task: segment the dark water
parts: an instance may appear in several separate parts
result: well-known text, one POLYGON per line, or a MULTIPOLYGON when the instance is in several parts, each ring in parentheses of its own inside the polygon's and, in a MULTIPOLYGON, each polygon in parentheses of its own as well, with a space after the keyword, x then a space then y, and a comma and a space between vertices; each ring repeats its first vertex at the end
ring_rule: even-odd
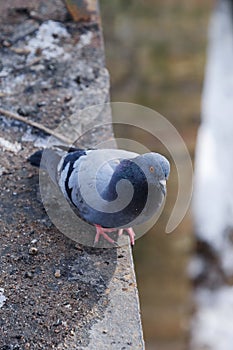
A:
MULTIPOLYGON (((157 0, 137 1, 101 0, 101 7, 107 57, 107 65, 110 71, 112 86, 111 95, 113 101, 124 101, 137 103, 155 109, 168 119, 177 129, 184 139, 193 158, 197 128, 199 123, 201 93, 205 59, 207 26, 212 5, 212 1, 182 0, 171 0, 167 1, 157 0)), ((187 214, 181 225, 170 236, 164 233, 171 209, 174 204, 177 192, 177 175, 174 167, 169 181, 167 202, 162 215, 154 228, 138 241, 134 249, 135 264, 141 304, 143 325, 146 344, 146 349, 173 350, 188 349, 189 320, 192 308, 191 295, 191 288, 186 271, 193 245, 191 215, 187 214)), ((133 129, 128 129, 127 135, 148 146, 155 151, 160 151, 169 156, 160 144, 133 129)), ((115 131, 120 136, 124 136, 123 131, 119 129, 115 131)))

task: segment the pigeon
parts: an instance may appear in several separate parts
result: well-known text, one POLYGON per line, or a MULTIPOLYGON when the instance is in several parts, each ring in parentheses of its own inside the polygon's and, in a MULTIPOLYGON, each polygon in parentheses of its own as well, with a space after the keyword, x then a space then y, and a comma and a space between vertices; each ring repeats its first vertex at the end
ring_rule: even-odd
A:
POLYGON ((118 244, 107 234, 112 232, 117 231, 119 236, 123 234, 124 230, 128 233, 131 245, 135 244, 135 234, 132 226, 141 224, 149 220, 160 208, 166 196, 166 182, 168 179, 170 171, 170 165, 168 160, 164 156, 157 153, 151 152, 140 155, 141 154, 119 149, 87 149, 71 148, 65 151, 65 147, 61 146, 53 149, 46 149, 42 151, 38 151, 31 155, 28 160, 33 166, 40 166, 47 171, 51 179, 59 188, 72 207, 74 207, 79 217, 96 228, 96 232, 94 244, 97 244, 101 236, 109 242, 113 244, 118 244))

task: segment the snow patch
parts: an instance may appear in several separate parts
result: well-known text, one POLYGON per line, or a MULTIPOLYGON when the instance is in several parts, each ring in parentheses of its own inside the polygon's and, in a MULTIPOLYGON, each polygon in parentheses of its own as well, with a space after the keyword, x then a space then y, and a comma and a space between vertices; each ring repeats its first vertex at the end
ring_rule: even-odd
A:
POLYGON ((28 44, 26 47, 30 52, 27 59, 30 62, 38 53, 40 50, 42 54, 46 59, 49 59, 61 56, 67 56, 61 44, 61 40, 70 38, 70 34, 68 33, 66 29, 61 23, 50 20, 40 26, 35 37, 29 40, 28 44))
MULTIPOLYGON (((232 241, 233 227, 233 184, 232 180, 233 166, 233 85, 233 24, 231 3, 227 0, 222 0, 218 2, 210 24, 209 43, 202 104, 202 123, 198 134, 194 194, 194 208, 196 231, 198 238, 208 243, 216 255, 224 274, 233 276, 233 245, 232 241)), ((192 322, 191 341, 191 350, 201 349, 216 350, 233 350, 233 286, 224 285, 212 291, 210 286, 202 287, 196 291, 195 296, 197 310, 192 322)), ((202 269, 201 262, 194 260, 190 266, 190 274, 194 276, 200 274, 202 269)))
POLYGON ((202 124, 199 130, 197 144, 196 154, 195 181, 193 202, 196 230, 199 239, 207 242, 219 256, 225 273, 232 275, 233 269, 233 247, 232 240, 230 236, 233 228, 233 187, 232 182, 233 164, 232 160, 233 156, 233 87, 233 34, 232 13, 229 1, 221 0, 214 14, 210 26, 210 42, 208 50, 208 58, 206 70, 202 103, 202 124))
POLYGON ((26 132, 23 134, 22 139, 21 137, 22 142, 33 142, 34 146, 40 148, 46 148, 48 145, 48 141, 50 137, 51 136, 42 137, 35 135, 37 134, 32 134, 31 129, 32 128, 28 128, 26 132))
POLYGON ((198 310, 193 321, 192 328, 192 335, 191 350, 202 348, 206 348, 210 350, 232 350, 233 338, 233 286, 225 286, 213 291, 209 291, 205 289, 200 289, 196 294, 196 301, 198 305, 198 310))
POLYGON ((13 143, 1 137, 0 138, 0 147, 4 148, 2 149, 8 151, 9 151, 13 153, 18 153, 21 149, 21 145, 19 143, 15 142, 13 143))
POLYGON ((198 257, 200 256, 196 256, 192 258, 187 267, 187 273, 189 277, 189 278, 193 280, 197 278, 204 272, 205 268, 205 263, 203 259, 204 258, 198 257))
POLYGON ((7 172, 6 168, 0 165, 0 177, 5 173, 7 172))
POLYGON ((79 49, 90 44, 93 36, 93 33, 90 31, 86 33, 81 35, 79 41, 76 46, 77 49, 79 49))
POLYGON ((4 289, 2 288, 0 288, 0 308, 3 306, 6 300, 6 298, 3 293, 4 293, 4 289))

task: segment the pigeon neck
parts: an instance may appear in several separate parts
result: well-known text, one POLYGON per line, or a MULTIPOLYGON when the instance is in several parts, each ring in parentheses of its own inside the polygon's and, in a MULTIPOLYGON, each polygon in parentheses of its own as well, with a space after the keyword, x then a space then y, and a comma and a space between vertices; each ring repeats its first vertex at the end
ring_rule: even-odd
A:
POLYGON ((143 193, 147 193, 148 186, 145 174, 144 173, 136 163, 130 160, 123 160, 117 167, 114 173, 113 174, 108 186, 105 190, 102 195, 105 200, 112 201, 116 199, 118 195, 116 189, 117 184, 120 180, 124 179, 130 181, 134 188, 134 197, 139 196, 143 193))

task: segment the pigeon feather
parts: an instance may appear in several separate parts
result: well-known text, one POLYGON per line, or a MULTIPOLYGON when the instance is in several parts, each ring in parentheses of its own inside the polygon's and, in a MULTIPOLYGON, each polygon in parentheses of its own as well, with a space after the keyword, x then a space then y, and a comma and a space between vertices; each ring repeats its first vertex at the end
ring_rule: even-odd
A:
POLYGON ((80 217, 84 220, 97 227, 109 229, 119 229, 126 228, 128 231, 133 226, 140 224, 148 220, 158 211, 162 204, 166 194, 166 181, 169 175, 170 167, 168 160, 163 156, 157 153, 152 152, 141 155, 136 153, 117 149, 110 149, 88 150, 72 148, 69 152, 63 149, 45 149, 43 156, 41 151, 37 152, 29 158, 30 163, 46 169, 53 182, 57 184, 65 197, 76 209, 80 217))

